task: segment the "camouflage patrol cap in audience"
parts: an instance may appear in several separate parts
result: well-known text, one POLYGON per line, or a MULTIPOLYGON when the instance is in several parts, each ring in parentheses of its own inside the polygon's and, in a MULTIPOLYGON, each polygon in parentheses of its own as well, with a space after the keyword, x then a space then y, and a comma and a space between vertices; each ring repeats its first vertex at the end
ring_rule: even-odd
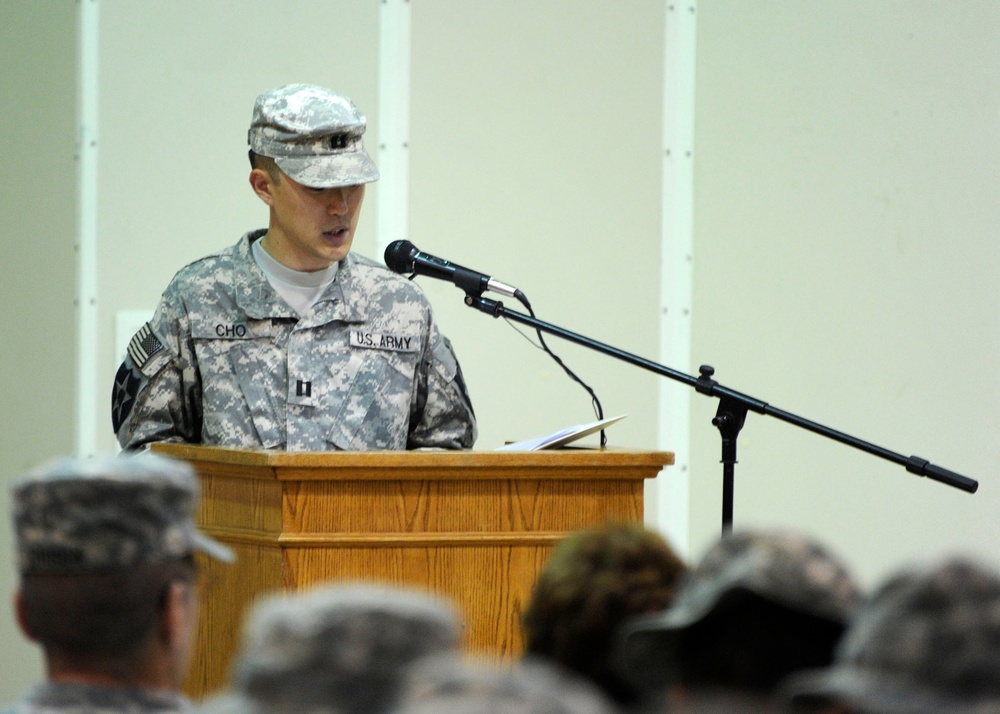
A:
POLYGON ((837 649, 834 662, 828 669, 796 675, 786 683, 782 693, 800 710, 831 702, 844 703, 857 712, 893 714, 975 714, 1000 711, 1000 574, 964 559, 952 559, 930 569, 903 572, 889 579, 858 612, 837 649))
POLYGON ((545 659, 530 657, 523 658, 512 667, 489 661, 461 659, 455 656, 442 655, 424 659, 410 672, 410 681, 403 695, 401 705, 393 714, 615 714, 620 711, 594 683, 545 659))
MULTIPOLYGON (((673 659, 672 650, 679 641, 678 634, 696 625, 719 608, 747 598, 759 598, 794 613, 844 626, 861 601, 861 594, 853 578, 840 560, 821 544, 801 533, 776 531, 749 531, 726 534, 712 546, 697 565, 684 576, 675 599, 669 608, 660 613, 632 618, 623 627, 619 650, 623 672, 630 672, 638 682, 648 678, 641 672, 673 659)), ((661 676, 652 671, 649 677, 661 676)))
POLYGON ((198 551, 227 562, 233 559, 232 551, 198 531, 194 521, 199 482, 190 466, 182 462, 150 454, 94 459, 61 459, 39 467, 14 483, 11 490, 19 569, 22 574, 61 574, 108 571, 176 560, 198 551))
POLYGON ((254 153, 274 159, 281 170, 295 181, 309 187, 326 188, 363 184, 379 180, 379 171, 365 149, 362 137, 366 128, 366 118, 348 98, 326 88, 305 84, 291 84, 263 92, 256 99, 247 141, 254 153))
MULTIPOLYGON (((233 680, 236 693, 254 711, 298 711, 309 709, 373 714, 387 709, 394 704, 406 670, 415 660, 432 653, 457 651, 460 636, 457 614, 449 603, 420 591, 355 583, 321 587, 300 594, 272 596, 258 604, 248 617, 242 649, 235 666, 233 680)), ((219 699, 219 709, 226 709, 226 699, 219 699)))

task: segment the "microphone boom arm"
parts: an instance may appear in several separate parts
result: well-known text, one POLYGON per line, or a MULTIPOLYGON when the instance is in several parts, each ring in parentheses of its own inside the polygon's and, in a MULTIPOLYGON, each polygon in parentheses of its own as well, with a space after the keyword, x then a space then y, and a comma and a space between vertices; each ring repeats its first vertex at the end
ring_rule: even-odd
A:
POLYGON ((718 398, 720 403, 712 423, 719 429, 722 439, 724 474, 723 499, 723 531, 731 530, 732 505, 737 436, 749 411, 771 416, 791 424, 905 467, 908 472, 925 477, 970 493, 975 493, 978 488, 978 481, 937 466, 918 456, 905 456, 771 406, 765 402, 725 387, 713 379, 714 367, 702 365, 697 378, 535 318, 506 308, 502 302, 482 297, 478 284, 466 291, 465 304, 496 318, 502 317, 518 322, 682 383, 705 395, 718 398))

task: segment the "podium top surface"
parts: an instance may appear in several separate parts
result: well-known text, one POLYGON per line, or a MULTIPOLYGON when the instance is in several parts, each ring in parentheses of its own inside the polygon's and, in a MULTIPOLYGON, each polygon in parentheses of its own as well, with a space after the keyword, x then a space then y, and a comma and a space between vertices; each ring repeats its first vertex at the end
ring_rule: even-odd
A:
POLYGON ((202 464, 212 464, 281 471, 286 468, 295 471, 300 479, 303 471, 329 469, 392 471, 403 469, 413 472, 432 470, 442 475, 450 471, 458 473, 472 470, 523 469, 530 471, 550 469, 635 469, 656 471, 674 463, 674 454, 670 452, 615 448, 609 449, 574 448, 523 452, 511 451, 441 450, 397 451, 372 451, 292 452, 268 450, 237 449, 193 444, 159 443, 152 445, 152 452, 202 464))

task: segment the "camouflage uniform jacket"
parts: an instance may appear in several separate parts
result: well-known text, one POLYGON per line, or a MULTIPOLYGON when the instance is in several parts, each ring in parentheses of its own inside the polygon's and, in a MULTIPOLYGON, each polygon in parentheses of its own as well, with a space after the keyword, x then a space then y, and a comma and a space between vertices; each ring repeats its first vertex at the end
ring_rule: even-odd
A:
POLYGON ((244 235, 235 246, 190 264, 177 274, 164 293, 152 320, 133 339, 115 381, 112 414, 114 428, 122 447, 130 451, 161 440, 239 447, 305 451, 403 449, 425 447, 470 448, 476 437, 476 421, 459 366, 448 340, 438 332, 427 300, 417 286, 378 263, 352 253, 340 262, 337 276, 307 316, 301 318, 276 294, 252 256, 251 244, 266 233, 262 229, 244 235))
POLYGON ((63 683, 49 682, 34 687, 22 701, 3 711, 3 714, 92 714, 171 714, 192 712, 192 706, 184 696, 171 691, 107 687, 74 683, 63 683))

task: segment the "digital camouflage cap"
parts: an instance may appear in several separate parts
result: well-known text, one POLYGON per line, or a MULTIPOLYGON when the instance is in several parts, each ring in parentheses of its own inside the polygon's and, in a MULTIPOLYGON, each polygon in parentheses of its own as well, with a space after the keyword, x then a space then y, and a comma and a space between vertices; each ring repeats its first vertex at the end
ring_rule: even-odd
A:
POLYGON ((199 490, 198 481, 191 467, 183 462, 151 454, 142 454, 131 458, 62 459, 43 465, 15 482, 11 487, 12 503, 19 571, 23 574, 66 574, 117 570, 175 560, 199 551, 226 562, 233 560, 233 554, 228 548, 199 532, 195 524, 195 511, 199 490))
POLYGON ((401 705, 393 714, 615 714, 622 711, 606 697, 597 685, 588 678, 580 676, 548 659, 529 656, 521 659, 513 666, 497 666, 496 662, 443 655, 425 659, 416 665, 401 705))
POLYGON ((836 651, 833 664, 826 669, 797 675, 789 680, 782 693, 799 711, 832 702, 844 703, 857 712, 888 714, 982 714, 1000 712, 1000 574, 964 559, 952 559, 930 568, 900 573, 886 581, 859 610, 836 651))
POLYGON ((243 711, 334 711, 343 714, 375 714, 393 707, 408 667, 428 654, 457 651, 459 640, 458 616, 450 603, 420 591, 397 587, 351 583, 318 587, 300 594, 274 595, 259 602, 248 616, 242 649, 233 670, 234 691, 220 696, 211 706, 210 711, 226 711, 237 702, 243 711))
POLYGON ((619 655, 621 669, 637 682, 653 682, 662 680, 667 669, 683 655, 676 651, 682 641, 680 633, 696 625, 719 608, 732 605, 747 597, 758 598, 778 606, 789 612, 811 618, 819 618, 844 627, 861 600, 861 594, 853 578, 839 558, 818 542, 801 533, 763 530, 729 533, 714 544, 695 567, 686 574, 670 607, 660 613, 632 618, 623 627, 619 655))
POLYGON ((309 187, 326 188, 363 184, 379 180, 379 171, 365 149, 362 137, 366 129, 366 119, 350 99, 323 87, 305 84, 291 84, 262 92, 256 99, 248 139, 249 147, 257 154, 272 158, 281 170, 295 181, 309 187))

